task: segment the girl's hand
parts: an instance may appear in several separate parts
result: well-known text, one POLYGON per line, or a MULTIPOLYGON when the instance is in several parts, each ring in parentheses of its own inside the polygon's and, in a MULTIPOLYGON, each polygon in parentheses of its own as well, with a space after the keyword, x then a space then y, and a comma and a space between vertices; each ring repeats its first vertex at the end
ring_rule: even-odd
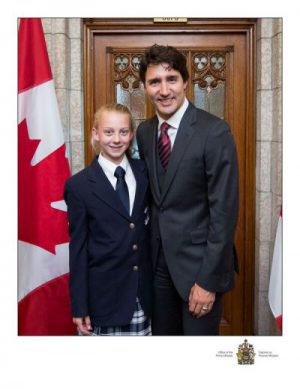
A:
POLYGON ((86 317, 77 318, 73 318, 73 322, 77 327, 78 331, 82 334, 86 335, 90 335, 90 331, 92 330, 90 318, 89 316, 84 316, 86 317))

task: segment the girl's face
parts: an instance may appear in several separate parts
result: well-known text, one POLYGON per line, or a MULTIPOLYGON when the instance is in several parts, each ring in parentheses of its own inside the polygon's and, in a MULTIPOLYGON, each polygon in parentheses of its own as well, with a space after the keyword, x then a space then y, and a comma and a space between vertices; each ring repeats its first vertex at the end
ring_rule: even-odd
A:
POLYGON ((93 128, 92 133, 93 139, 99 143, 102 155, 107 159, 116 164, 120 164, 122 160, 126 151, 129 147, 133 136, 133 132, 130 127, 130 117, 126 114, 113 111, 103 111, 99 118, 98 124, 98 128, 93 128))

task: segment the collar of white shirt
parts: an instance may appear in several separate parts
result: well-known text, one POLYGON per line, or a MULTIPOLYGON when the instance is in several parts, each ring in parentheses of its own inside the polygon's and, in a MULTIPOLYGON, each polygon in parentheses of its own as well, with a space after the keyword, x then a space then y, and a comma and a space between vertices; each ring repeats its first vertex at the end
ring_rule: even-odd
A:
POLYGON ((161 126, 161 125, 163 122, 167 122, 171 127, 177 130, 178 129, 183 116, 189 104, 189 103, 186 97, 185 98, 184 102, 182 105, 168 120, 164 120, 164 119, 160 117, 158 113, 157 114, 158 119, 159 123, 159 131, 161 126))
POLYGON ((127 158, 125 154, 120 164, 117 165, 111 161, 110 161, 107 159, 100 153, 98 159, 98 161, 103 170, 105 174, 109 174, 109 175, 114 177, 115 170, 117 166, 121 166, 125 171, 126 173, 129 163, 127 158))
POLYGON ((132 214, 135 197, 136 187, 136 182, 135 177, 131 168, 131 166, 125 154, 124 157, 120 164, 116 165, 116 164, 108 160, 100 153, 98 159, 98 161, 104 173, 108 179, 115 191, 116 188, 117 178, 114 176, 115 170, 117 166, 121 166, 126 172, 125 179, 128 187, 130 204, 130 215, 132 214))

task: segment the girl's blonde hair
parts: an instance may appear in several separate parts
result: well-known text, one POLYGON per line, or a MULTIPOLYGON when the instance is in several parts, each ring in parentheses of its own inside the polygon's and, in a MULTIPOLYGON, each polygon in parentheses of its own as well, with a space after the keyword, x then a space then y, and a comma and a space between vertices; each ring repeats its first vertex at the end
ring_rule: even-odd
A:
MULTIPOLYGON (((125 114, 127 114, 129 118, 130 131, 133 132, 134 130, 134 121, 131 113, 129 109, 125 105, 117 103, 110 103, 102 106, 96 111, 94 115, 93 128, 98 129, 99 121, 100 117, 103 112, 115 112, 125 114)), ((101 150, 100 147, 99 143, 94 140, 92 136, 91 138, 91 144, 94 151, 97 155, 99 154, 101 150)), ((127 156, 130 156, 130 151, 126 150, 128 151, 128 153, 126 152, 127 156)), ((130 150, 132 146, 132 141, 129 149, 130 150)))

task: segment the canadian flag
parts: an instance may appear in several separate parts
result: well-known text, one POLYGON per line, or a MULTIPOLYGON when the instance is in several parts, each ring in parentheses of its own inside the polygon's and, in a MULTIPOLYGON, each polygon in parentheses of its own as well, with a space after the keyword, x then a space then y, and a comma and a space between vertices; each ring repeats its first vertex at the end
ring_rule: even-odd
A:
POLYGON ((72 322, 68 288, 68 230, 66 206, 63 200, 63 191, 65 180, 71 175, 65 148, 62 128, 41 20, 24 18, 20 20, 18 36, 18 240, 18 335, 68 335, 75 334, 75 328, 72 322))
POLYGON ((276 234, 274 247, 272 264, 270 277, 268 298, 270 307, 273 314, 277 321, 278 327, 282 333, 282 211, 280 211, 276 234))

